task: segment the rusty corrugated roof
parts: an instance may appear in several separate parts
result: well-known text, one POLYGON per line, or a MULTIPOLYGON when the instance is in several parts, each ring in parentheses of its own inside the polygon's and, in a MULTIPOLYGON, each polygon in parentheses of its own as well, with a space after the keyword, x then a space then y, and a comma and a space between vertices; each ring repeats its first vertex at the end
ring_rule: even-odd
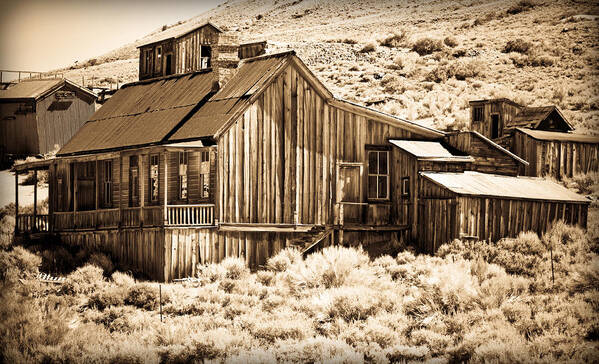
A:
POLYGON ((216 30, 221 33, 223 32, 219 27, 209 22, 203 23, 186 23, 167 29, 156 34, 151 35, 143 39, 137 47, 138 48, 168 39, 173 38, 179 38, 205 26, 211 26, 216 30))
POLYGON ((585 203, 590 202, 587 198, 571 191, 559 184, 542 178, 528 177, 515 177, 489 174, 471 171, 467 171, 461 173, 439 172, 420 172, 420 175, 441 186, 459 195, 468 195, 486 197, 508 198, 521 199, 555 201, 585 203))
POLYGON ((249 105, 249 99, 251 95, 266 86, 268 81, 280 70, 286 65, 290 56, 294 55, 294 51, 257 57, 242 63, 239 69, 229 82, 207 102, 182 126, 171 136, 169 140, 178 140, 212 136, 237 113, 249 105))
POLYGON ((538 130, 534 130, 525 128, 517 128, 515 129, 533 138, 534 139, 546 141, 568 141, 586 143, 599 143, 599 136, 586 135, 582 134, 572 133, 558 132, 538 130))
POLYGON ((38 99, 63 86, 64 84, 68 84, 86 93, 95 98, 96 96, 94 93, 76 84, 65 79, 55 78, 51 79, 34 79, 21 81, 5 90, 0 90, 0 99, 4 100, 17 99, 38 99))
POLYGON ((58 153, 60 155, 79 153, 159 143, 179 124, 185 120, 199 103, 211 94, 213 78, 212 72, 203 71, 187 74, 172 76, 129 84, 124 86, 111 97, 80 129, 58 153))

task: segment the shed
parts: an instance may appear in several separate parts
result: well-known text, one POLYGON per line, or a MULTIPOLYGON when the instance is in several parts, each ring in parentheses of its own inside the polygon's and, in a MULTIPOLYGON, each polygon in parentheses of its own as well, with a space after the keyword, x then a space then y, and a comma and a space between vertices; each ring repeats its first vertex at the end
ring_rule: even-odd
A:
POLYGON ((95 101, 97 97, 94 93, 65 79, 37 79, 23 81, 5 90, 0 90, 0 152, 17 155, 31 155, 47 153, 65 144, 95 111, 95 101))
POLYGON ((467 171, 458 173, 436 172, 420 172, 421 179, 420 190, 418 237, 419 248, 428 252, 434 252, 442 244, 457 238, 468 238, 482 240, 496 241, 504 237, 514 237, 523 231, 533 231, 539 234, 546 232, 553 224, 559 220, 586 228, 589 200, 552 181, 540 178, 497 175, 467 171))
POLYGON ((511 141, 511 149, 514 153, 527 160, 531 164, 525 168, 523 175, 540 176, 549 175, 559 179, 576 175, 599 171, 599 136, 595 136, 576 133, 535 130, 524 128, 516 128, 511 141))

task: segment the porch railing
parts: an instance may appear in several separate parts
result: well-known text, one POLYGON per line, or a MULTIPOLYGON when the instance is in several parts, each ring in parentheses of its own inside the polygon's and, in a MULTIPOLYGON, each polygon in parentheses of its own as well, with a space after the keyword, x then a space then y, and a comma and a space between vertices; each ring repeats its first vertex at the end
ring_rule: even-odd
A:
POLYGON ((183 226, 209 226, 214 225, 214 204, 198 204, 194 205, 167 205, 167 215, 166 224, 168 225, 183 226))
POLYGON ((49 215, 45 214, 35 216, 31 214, 18 215, 18 225, 19 231, 24 232, 49 232, 49 215))

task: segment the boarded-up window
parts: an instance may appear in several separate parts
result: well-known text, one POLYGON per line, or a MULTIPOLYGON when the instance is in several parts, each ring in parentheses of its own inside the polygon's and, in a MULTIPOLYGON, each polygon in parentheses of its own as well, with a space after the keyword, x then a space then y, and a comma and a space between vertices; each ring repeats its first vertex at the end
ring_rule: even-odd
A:
POLYGON ((152 71, 152 50, 150 49, 146 50, 145 49, 144 55, 145 53, 144 62, 144 73, 151 73, 152 71))
POLYGON ((150 202, 154 203, 158 202, 159 196, 159 155, 150 155, 150 169, 149 173, 150 179, 150 202))
POLYGON ((130 160, 129 177, 129 207, 138 207, 140 202, 139 195, 139 175, 138 156, 132 156, 128 159, 130 160))
POLYGON ((112 161, 108 160, 103 162, 103 207, 111 207, 112 205, 113 186, 112 177, 113 166, 112 161))
POLYGON ((368 198, 379 200, 389 198, 389 152, 386 150, 368 150, 368 198))
POLYGON ((187 181, 188 159, 188 152, 179 152, 179 170, 178 168, 179 184, 178 195, 179 199, 184 200, 188 199, 188 185, 187 181))
POLYGON ((474 122, 478 122, 483 121, 484 115, 484 107, 482 106, 475 106, 477 107, 473 107, 473 120, 474 122))

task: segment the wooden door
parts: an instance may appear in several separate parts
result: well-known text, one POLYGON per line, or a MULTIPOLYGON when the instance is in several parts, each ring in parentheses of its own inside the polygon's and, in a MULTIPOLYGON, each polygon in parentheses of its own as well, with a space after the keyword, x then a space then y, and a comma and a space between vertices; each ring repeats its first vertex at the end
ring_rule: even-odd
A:
POLYGON ((338 165, 337 197, 339 208, 339 213, 340 223, 357 223, 361 222, 362 212, 362 182, 361 178, 363 165, 359 164, 353 164, 349 165, 338 165))

